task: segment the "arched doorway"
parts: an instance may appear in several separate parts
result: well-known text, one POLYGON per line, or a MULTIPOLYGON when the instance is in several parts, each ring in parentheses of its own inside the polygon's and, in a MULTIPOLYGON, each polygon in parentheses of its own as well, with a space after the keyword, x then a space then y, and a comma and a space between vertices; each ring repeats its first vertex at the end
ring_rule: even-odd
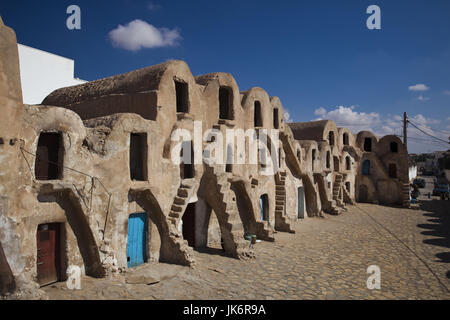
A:
POLYGON ((389 177, 392 178, 397 178, 397 169, 396 164, 389 164, 389 177))
POLYGON ((367 203, 368 201, 368 189, 366 185, 362 184, 359 188, 359 202, 363 203, 367 203))
POLYGON ((298 190, 298 219, 304 219, 305 214, 305 202, 304 187, 299 187, 298 190))
POLYGON ((370 174, 370 161, 368 160, 364 160, 362 167, 362 175, 369 176, 370 174))

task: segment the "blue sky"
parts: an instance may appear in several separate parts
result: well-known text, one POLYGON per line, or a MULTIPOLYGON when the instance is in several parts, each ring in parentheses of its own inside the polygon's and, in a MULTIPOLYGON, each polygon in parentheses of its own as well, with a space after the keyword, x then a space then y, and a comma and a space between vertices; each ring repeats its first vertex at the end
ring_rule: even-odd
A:
MULTIPOLYGON (((400 117, 404 111, 425 131, 447 141, 450 132, 450 0, 401 0, 283 1, 246 0, 212 1, 197 0, 187 1, 164 1, 100 0, 96 1, 4 0, 0 4, 0 14, 6 24, 15 30, 20 43, 74 59, 76 77, 86 80, 93 80, 174 59, 186 60, 194 75, 218 71, 232 73, 242 91, 257 86, 264 88, 269 94, 279 96, 293 121, 308 121, 320 118, 329 118, 356 131, 369 128, 378 134, 401 133, 400 117), (66 25, 66 7, 76 3, 81 9, 81 30, 67 30, 66 25), (370 30, 366 28, 367 7, 374 4, 381 8, 381 30, 370 30), (130 39, 135 39, 134 45, 141 43, 144 47, 130 47, 130 39), (126 29, 111 34, 120 25, 126 29), (153 32, 151 40, 145 30, 153 32)), ((433 142, 425 135, 411 128, 410 152, 427 152, 449 148, 445 144, 433 142)))

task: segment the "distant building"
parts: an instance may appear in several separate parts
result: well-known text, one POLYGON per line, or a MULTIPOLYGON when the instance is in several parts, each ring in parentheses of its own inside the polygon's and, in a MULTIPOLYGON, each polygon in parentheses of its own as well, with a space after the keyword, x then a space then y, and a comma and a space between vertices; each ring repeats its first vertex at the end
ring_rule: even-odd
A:
POLYGON ((61 88, 85 83, 86 81, 80 79, 74 78, 74 60, 60 56, 24 45, 18 44, 20 71, 23 99, 23 103, 28 104, 40 104, 46 96, 55 90, 61 88))

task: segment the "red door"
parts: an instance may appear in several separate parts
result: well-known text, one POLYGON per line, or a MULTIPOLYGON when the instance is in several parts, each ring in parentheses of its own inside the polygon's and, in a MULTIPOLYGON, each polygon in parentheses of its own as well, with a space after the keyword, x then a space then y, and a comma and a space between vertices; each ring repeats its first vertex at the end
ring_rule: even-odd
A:
POLYGON ((49 284, 58 281, 57 270, 56 265, 57 261, 56 242, 58 230, 58 224, 43 224, 38 226, 37 237, 37 276, 38 282, 41 286, 49 284))

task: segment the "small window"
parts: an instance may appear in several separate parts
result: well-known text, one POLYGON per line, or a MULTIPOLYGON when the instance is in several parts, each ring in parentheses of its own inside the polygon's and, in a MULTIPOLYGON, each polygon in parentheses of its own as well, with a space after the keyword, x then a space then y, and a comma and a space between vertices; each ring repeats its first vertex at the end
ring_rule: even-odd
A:
POLYGON ((332 131, 330 131, 329 134, 329 144, 330 146, 334 146, 335 140, 334 136, 334 132, 332 131))
POLYGON ((261 110, 261 104, 259 101, 255 101, 254 106, 254 127, 262 127, 263 125, 261 110))
POLYGON ((343 145, 347 145, 348 147, 349 143, 349 138, 347 133, 344 133, 343 136, 343 145))
POLYGON ((177 112, 188 113, 189 111, 189 97, 188 84, 183 82, 177 81, 173 81, 175 82, 176 98, 176 108, 177 112))
POLYGON ((398 151, 398 144, 395 142, 391 142, 390 145, 390 152, 395 153, 399 152, 398 151))
POLYGON ((365 138, 364 143, 364 151, 369 152, 373 151, 372 150, 372 139, 370 138, 365 138))
POLYGON ((36 155, 35 170, 35 175, 37 180, 52 180, 61 179, 63 170, 63 159, 64 155, 62 133, 42 132, 39 137, 36 155))
POLYGON ((297 158, 300 162, 301 160, 301 151, 299 150, 297 150, 297 158))
POLYGON ((281 168, 281 148, 279 148, 278 151, 278 167, 281 168))
POLYGON ((129 155, 130 165, 130 176, 131 180, 142 181, 147 180, 147 133, 131 133, 130 138, 130 151, 129 155))
POLYGON ((232 89, 228 87, 220 87, 219 92, 219 115, 220 119, 231 120, 233 119, 233 111, 232 106, 233 96, 232 89))
POLYGON ((268 196, 269 195, 265 194, 260 197, 260 217, 262 221, 268 221, 269 219, 269 201, 268 196))
POLYGON ((274 129, 278 129, 279 127, 279 110, 278 108, 274 108, 273 111, 273 123, 274 129))

